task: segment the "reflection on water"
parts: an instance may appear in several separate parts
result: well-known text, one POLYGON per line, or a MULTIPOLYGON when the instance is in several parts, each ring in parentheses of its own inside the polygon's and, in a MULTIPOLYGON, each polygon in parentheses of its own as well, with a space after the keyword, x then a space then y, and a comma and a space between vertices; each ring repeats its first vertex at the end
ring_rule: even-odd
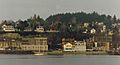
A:
POLYGON ((92 55, 94 56, 90 55, 67 55, 53 56, 55 55, 51 56, 41 56, 27 55, 0 55, 0 65, 120 65, 120 56, 113 56, 105 55, 107 56, 102 55, 96 56, 98 55, 92 55))

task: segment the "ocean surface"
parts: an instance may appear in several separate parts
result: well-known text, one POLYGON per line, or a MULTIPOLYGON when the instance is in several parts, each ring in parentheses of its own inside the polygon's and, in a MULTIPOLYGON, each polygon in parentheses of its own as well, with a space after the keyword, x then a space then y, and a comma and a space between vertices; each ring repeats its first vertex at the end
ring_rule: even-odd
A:
POLYGON ((57 56, 53 55, 43 56, 26 55, 0 55, 0 65, 120 65, 120 56, 105 55, 63 55, 57 56))

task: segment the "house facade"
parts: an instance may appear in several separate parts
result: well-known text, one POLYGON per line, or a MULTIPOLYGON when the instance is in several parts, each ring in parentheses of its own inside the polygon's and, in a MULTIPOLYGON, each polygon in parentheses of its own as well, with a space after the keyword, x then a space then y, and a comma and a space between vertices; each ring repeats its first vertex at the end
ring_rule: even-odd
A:
POLYGON ((5 23, 2 27, 2 30, 6 32, 16 31, 15 30, 15 28, 11 25, 5 25, 5 23))
POLYGON ((82 41, 77 41, 75 42, 75 46, 74 50, 77 52, 86 52, 86 42, 82 41))
POLYGON ((67 39, 63 38, 62 41, 63 51, 70 52, 75 51, 74 48, 75 48, 75 44, 74 39, 67 39))
POLYGON ((44 27, 43 26, 39 26, 37 27, 36 27, 35 31, 38 32, 44 32, 44 27))

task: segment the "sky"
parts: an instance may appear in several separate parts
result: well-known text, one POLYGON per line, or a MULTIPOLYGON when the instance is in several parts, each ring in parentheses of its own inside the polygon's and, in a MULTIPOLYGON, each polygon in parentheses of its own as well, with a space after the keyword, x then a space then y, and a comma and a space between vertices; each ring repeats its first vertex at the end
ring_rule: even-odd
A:
POLYGON ((3 20, 17 20, 21 19, 24 20, 28 18, 29 18, 35 14, 40 15, 40 17, 46 19, 48 16, 59 13, 72 12, 81 12, 81 11, 85 12, 90 13, 94 11, 98 12, 100 14, 105 14, 109 15, 108 14, 112 16, 115 15, 118 17, 116 18, 120 18, 120 0, 0 0, 0 21, 3 20))

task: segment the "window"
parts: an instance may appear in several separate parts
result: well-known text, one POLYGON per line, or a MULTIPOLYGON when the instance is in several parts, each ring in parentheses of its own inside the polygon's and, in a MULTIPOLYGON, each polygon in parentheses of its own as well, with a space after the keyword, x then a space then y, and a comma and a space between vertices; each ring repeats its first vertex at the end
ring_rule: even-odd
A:
POLYGON ((66 48, 66 50, 72 50, 72 48, 66 48))

